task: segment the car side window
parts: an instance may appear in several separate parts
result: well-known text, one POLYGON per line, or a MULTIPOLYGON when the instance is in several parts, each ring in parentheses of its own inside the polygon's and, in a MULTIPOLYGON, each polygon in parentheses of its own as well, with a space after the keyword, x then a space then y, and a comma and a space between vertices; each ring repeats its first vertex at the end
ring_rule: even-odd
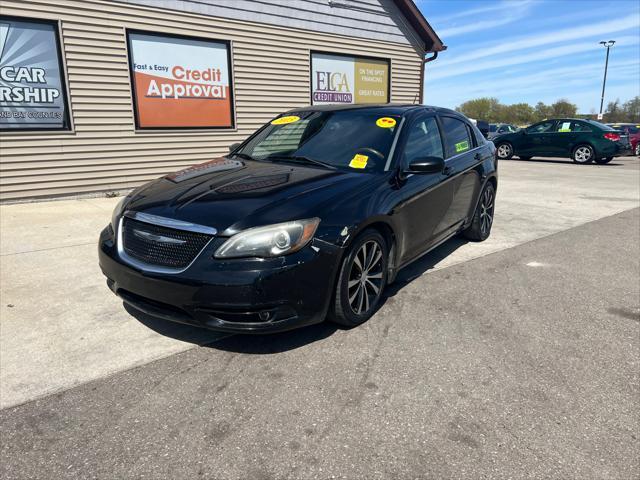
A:
POLYGON ((414 122, 408 136, 404 151, 404 164, 408 165, 417 158, 430 156, 444 158, 440 132, 435 117, 428 117, 414 122))
POLYGON ((556 122, 554 121, 547 121, 536 124, 533 125, 527 129, 527 133, 547 133, 553 131, 553 127, 554 127, 556 122))
POLYGON ((443 128, 447 158, 464 152, 474 147, 466 123, 461 120, 452 117, 442 116, 441 120, 443 128))
POLYGON ((588 125, 581 122, 572 122, 571 126, 571 130, 574 132, 592 132, 592 130, 588 125))
POLYGON ((568 121, 559 121, 556 126, 555 131, 559 133, 569 133, 575 130, 573 128, 574 122, 568 121))

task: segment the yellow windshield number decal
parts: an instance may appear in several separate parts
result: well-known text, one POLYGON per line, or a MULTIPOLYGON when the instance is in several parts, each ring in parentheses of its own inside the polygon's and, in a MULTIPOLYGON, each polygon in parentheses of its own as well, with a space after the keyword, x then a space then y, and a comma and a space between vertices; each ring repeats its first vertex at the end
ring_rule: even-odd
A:
POLYGON ((469 149, 469 142, 465 140, 456 144, 455 145, 456 153, 459 153, 465 151, 469 149))
POLYGON ((290 115, 292 116, 287 116, 281 117, 276 119, 271 122, 272 125, 282 125, 296 122, 300 120, 300 116, 290 115))
POLYGON ((384 117, 377 119, 376 124, 378 127, 383 128, 391 128, 395 126, 397 122, 394 118, 388 117, 384 117))
POLYGON ((368 156, 360 154, 356 154, 352 159, 349 164, 350 168, 363 169, 366 167, 368 160, 368 156))

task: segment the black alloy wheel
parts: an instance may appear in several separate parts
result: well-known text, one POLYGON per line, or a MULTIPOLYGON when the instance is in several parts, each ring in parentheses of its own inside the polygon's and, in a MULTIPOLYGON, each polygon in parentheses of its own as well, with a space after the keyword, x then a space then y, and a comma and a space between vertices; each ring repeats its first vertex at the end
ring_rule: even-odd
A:
POLYGON ((337 283, 335 297, 329 318, 336 323, 350 327, 361 324, 371 317, 376 310, 383 292, 387 279, 388 248, 383 237, 376 230, 368 230, 355 241, 342 265, 337 283))
POLYGON ((467 238, 474 241, 485 241, 490 235, 493 222, 495 207, 495 189, 492 183, 490 182, 486 184, 481 195, 472 221, 469 227, 463 231, 463 235, 467 238))

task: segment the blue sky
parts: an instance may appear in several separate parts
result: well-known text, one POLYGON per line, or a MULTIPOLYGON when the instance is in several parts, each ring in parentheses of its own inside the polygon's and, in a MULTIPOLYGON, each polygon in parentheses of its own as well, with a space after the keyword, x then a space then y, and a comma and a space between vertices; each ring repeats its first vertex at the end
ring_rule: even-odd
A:
POLYGON ((496 97, 503 103, 527 102, 533 105, 539 101, 551 103, 560 98, 565 98, 578 105, 580 114, 599 110, 606 49, 597 43, 602 40, 617 40, 610 54, 605 103, 620 97, 622 102, 640 94, 640 2, 636 0, 491 0, 413 0, 448 47, 434 62, 427 64, 425 84, 425 103, 452 108, 467 100, 485 96, 496 97))

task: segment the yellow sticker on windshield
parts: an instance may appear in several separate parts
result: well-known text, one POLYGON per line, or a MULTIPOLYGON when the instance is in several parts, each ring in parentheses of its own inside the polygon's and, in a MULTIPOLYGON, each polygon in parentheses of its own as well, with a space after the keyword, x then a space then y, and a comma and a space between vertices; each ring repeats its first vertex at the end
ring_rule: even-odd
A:
POLYGON ((363 169, 366 167, 368 160, 368 156, 360 154, 356 154, 352 159, 348 165, 352 168, 363 169))
POLYGON ((300 116, 290 115, 292 116, 287 116, 281 117, 276 119, 271 122, 272 125, 282 125, 296 122, 300 120, 300 116))
POLYGON ((376 124, 378 127, 385 128, 391 128, 395 126, 397 122, 394 118, 388 117, 384 117, 377 119, 376 124))
POLYGON ((456 144, 455 145, 456 153, 459 153, 465 151, 469 149, 469 142, 465 140, 456 144))

